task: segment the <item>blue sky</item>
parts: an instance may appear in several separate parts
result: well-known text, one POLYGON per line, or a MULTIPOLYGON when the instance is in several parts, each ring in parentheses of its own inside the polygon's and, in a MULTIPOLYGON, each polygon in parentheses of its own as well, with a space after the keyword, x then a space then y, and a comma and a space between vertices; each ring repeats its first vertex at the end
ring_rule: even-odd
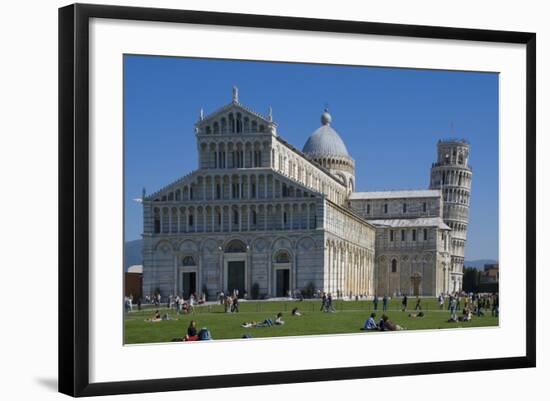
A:
POLYGON ((428 188, 431 163, 436 160, 436 143, 440 138, 461 137, 471 142, 470 163, 473 169, 471 213, 465 259, 498 259, 498 74, 386 68, 195 59, 148 56, 124 56, 125 177, 125 237, 127 241, 140 238, 142 230, 142 208, 133 199, 140 197, 143 186, 149 194, 197 168, 197 151, 193 128, 202 106, 207 114, 230 102, 232 85, 238 86, 240 102, 263 114, 272 106, 279 135, 301 150, 309 135, 320 125, 320 115, 327 104, 333 117, 332 126, 340 133, 356 163, 357 191, 428 188))

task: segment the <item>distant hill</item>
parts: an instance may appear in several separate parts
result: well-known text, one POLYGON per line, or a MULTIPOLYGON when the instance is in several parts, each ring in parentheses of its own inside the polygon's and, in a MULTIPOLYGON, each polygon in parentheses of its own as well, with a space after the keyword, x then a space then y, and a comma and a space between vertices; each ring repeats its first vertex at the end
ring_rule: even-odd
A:
POLYGON ((498 262, 496 260, 486 259, 478 259, 480 260, 464 261, 464 266, 467 267, 473 267, 479 270, 483 270, 485 264, 493 264, 498 262))
POLYGON ((124 266, 124 271, 127 271, 130 266, 135 265, 142 265, 143 263, 142 255, 143 241, 142 239, 137 239, 139 240, 129 241, 125 243, 124 266))

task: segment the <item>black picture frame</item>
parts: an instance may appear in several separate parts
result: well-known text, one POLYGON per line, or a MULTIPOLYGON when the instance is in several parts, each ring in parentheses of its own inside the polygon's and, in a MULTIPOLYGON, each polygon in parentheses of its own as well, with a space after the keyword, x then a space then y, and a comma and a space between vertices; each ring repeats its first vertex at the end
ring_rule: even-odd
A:
POLYGON ((195 11, 82 4, 74 4, 59 9, 59 301, 59 391, 72 396, 87 396, 243 386, 351 379, 534 367, 536 363, 536 287, 536 170, 536 131, 536 33, 395 24, 195 11), (518 357, 323 369, 179 378, 93 383, 89 382, 89 221, 89 115, 89 22, 91 18, 150 21, 210 25, 361 34, 522 44, 526 45, 526 150, 527 154, 526 227, 526 355, 518 357))

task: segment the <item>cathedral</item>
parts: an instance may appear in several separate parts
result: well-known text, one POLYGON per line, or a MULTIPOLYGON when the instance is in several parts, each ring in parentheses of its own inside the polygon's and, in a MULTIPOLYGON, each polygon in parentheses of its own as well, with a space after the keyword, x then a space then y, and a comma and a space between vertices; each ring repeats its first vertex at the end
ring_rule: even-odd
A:
POLYGON ((143 193, 143 294, 179 295, 204 294, 213 300, 219 292, 229 293, 237 290, 251 298, 285 297, 298 293, 327 292, 338 298, 409 295, 432 296, 461 290, 472 172, 468 164, 470 145, 466 140, 446 140, 437 142, 437 161, 432 163, 429 189, 396 191, 358 192, 355 183, 355 162, 338 132, 332 127, 332 117, 326 109, 321 116, 321 124, 309 137, 301 151, 283 139, 270 109, 266 116, 239 102, 238 88, 233 88, 232 101, 208 116, 201 111, 195 128, 198 156, 198 168, 152 194, 143 193))

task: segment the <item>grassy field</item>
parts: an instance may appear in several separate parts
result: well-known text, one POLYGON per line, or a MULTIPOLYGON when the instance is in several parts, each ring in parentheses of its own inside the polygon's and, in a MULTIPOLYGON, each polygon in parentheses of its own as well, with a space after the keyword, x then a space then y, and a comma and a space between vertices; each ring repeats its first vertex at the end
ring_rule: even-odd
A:
MULTIPOLYGON (((173 320, 152 323, 144 321, 153 315, 155 309, 147 309, 131 312, 125 316, 125 344, 169 342, 174 338, 185 336, 190 320, 196 320, 198 328, 207 327, 210 331, 214 340, 242 338, 243 334, 250 334, 253 338, 306 335, 350 333, 366 333, 359 330, 373 310, 373 301, 334 301, 336 313, 325 313, 320 311, 320 301, 275 301, 273 302, 240 302, 240 313, 224 313, 222 305, 215 305, 195 307, 195 312, 187 315, 177 315, 173 309, 169 310, 164 307, 159 309, 161 314, 168 313, 173 320), (286 324, 282 326, 251 328, 246 329, 239 326, 246 321, 262 321, 268 318, 274 319, 277 312, 282 312, 286 324), (299 317, 292 316, 290 311, 296 306, 304 315, 299 317)), ((457 328, 462 327, 498 326, 498 318, 491 316, 489 310, 484 316, 478 317, 474 316, 470 322, 447 323, 450 315, 446 308, 440 310, 435 299, 422 299, 422 306, 425 316, 421 318, 411 318, 407 315, 413 311, 415 300, 411 297, 407 312, 401 312, 401 299, 396 299, 389 302, 387 314, 389 319, 408 330, 457 328)), ((382 304, 380 301, 376 321, 382 316, 382 304)))

